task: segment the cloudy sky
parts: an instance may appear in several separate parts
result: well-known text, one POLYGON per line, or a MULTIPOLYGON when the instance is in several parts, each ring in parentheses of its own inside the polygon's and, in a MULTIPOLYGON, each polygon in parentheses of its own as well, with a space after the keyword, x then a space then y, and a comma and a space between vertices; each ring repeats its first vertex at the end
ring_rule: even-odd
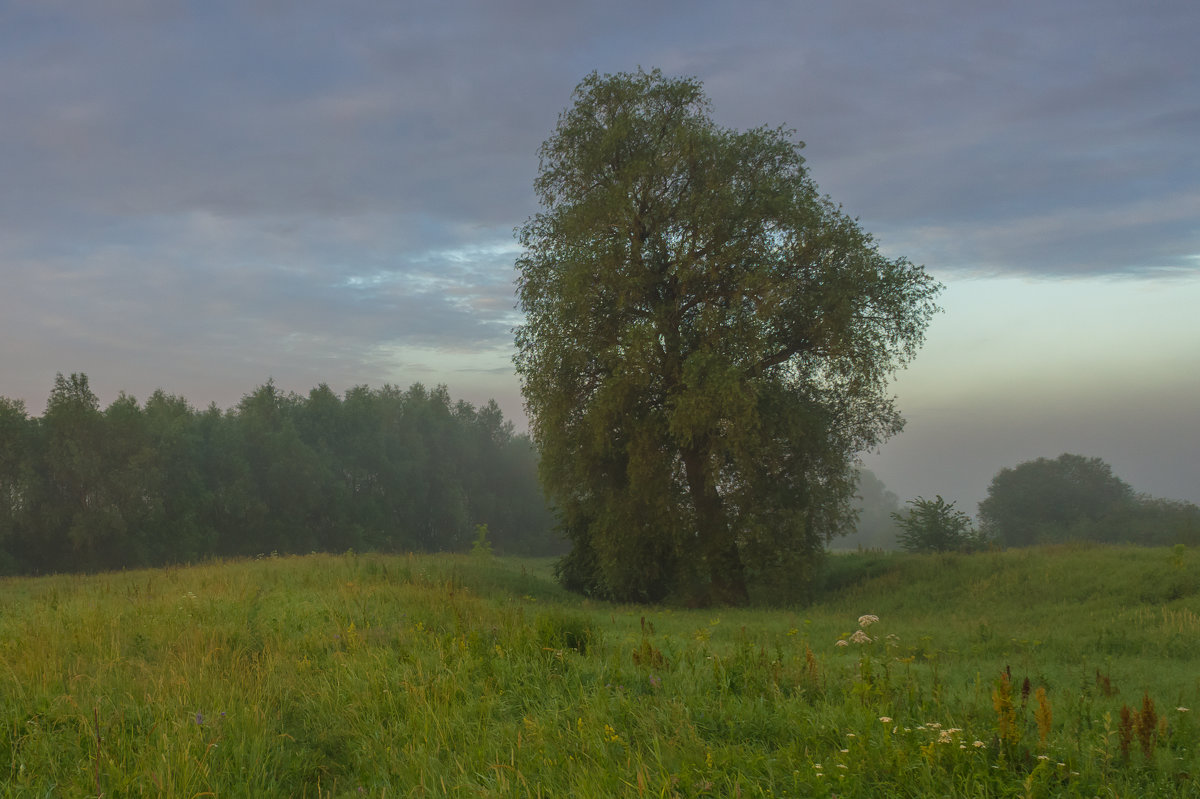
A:
POLYGON ((947 286, 923 351, 895 385, 909 428, 865 461, 903 499, 941 494, 973 512, 994 472, 1023 460, 1069 452, 1104 458, 1139 491, 1200 502, 1200 38, 1200 6, 1193 1, 986 3, 933 0, 564 3, 541 0, 438 2, 223 0, 0 0, 0 395, 21 399, 39 416, 56 372, 85 371, 105 404, 122 390, 144 399, 155 387, 226 408, 271 376, 283 389, 448 383, 452 394, 478 403, 492 397, 521 422, 520 392, 512 370, 514 228, 533 213, 537 150, 585 74, 656 67, 703 80, 720 124, 736 128, 783 124, 796 130, 815 180, 893 254, 921 263, 947 286))

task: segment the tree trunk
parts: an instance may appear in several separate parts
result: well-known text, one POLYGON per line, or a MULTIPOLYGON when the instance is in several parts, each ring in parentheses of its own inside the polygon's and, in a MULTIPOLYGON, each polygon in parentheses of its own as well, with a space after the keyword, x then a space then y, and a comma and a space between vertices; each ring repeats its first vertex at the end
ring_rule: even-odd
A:
POLYGON ((710 581, 707 591, 709 601, 722 604, 745 604, 748 600, 744 566, 740 557, 739 549, 727 522, 721 498, 717 491, 703 446, 693 445, 682 450, 687 480, 695 511, 699 548, 707 566, 710 581))

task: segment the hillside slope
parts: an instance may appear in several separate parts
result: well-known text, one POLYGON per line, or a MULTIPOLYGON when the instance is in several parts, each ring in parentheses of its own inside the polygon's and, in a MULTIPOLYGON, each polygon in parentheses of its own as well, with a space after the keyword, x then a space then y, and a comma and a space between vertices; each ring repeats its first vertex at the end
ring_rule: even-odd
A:
POLYGON ((1198 551, 1091 547, 1039 549, 963 556, 852 555, 832 557, 824 600, 807 608, 694 611, 601 604, 566 594, 551 582, 549 561, 438 556, 319 556, 227 562, 189 568, 0 581, 0 796, 222 796, 1045 796, 1194 796, 1200 708, 1200 597, 1197 593, 1198 551))

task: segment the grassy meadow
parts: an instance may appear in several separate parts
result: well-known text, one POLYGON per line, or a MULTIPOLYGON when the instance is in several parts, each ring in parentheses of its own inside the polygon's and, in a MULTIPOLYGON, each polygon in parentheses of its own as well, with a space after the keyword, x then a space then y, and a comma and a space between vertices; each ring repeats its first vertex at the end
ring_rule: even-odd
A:
POLYGON ((801 609, 700 610, 608 605, 566 594, 552 582, 550 562, 463 556, 319 555, 223 562, 187 568, 0 580, 0 796, 597 797, 1192 797, 1200 795, 1200 557, 1196 550, 1097 547, 1044 548, 952 556, 853 554, 831 556, 822 602, 801 609))

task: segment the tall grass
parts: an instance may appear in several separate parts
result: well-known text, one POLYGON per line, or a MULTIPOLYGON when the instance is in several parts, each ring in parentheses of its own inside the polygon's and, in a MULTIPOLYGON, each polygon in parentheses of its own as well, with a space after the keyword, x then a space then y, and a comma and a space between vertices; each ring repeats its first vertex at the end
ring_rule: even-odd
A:
POLYGON ((682 796, 1196 796, 1200 701, 1200 557, 1192 550, 1059 547, 966 556, 837 556, 824 602, 807 608, 694 611, 601 604, 566 594, 552 583, 548 561, 443 556, 322 556, 275 558, 93 576, 9 579, 0 583, 0 796, 682 796))

